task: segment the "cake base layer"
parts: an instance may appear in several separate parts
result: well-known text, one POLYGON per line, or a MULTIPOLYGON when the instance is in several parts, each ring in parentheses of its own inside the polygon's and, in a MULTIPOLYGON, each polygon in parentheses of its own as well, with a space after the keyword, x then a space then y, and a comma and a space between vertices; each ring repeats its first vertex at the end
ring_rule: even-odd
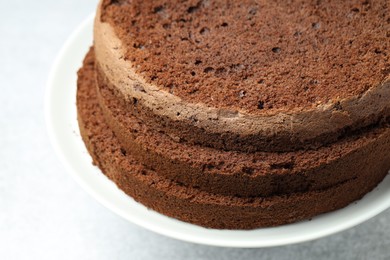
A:
POLYGON ((249 229, 286 224, 313 217, 319 214, 341 208, 360 198, 375 187, 385 176, 389 167, 389 162, 383 159, 383 152, 380 148, 367 155, 365 162, 370 166, 364 168, 357 177, 323 190, 268 197, 255 197, 245 198, 215 194, 192 187, 188 187, 163 177, 152 170, 145 167, 122 148, 120 143, 106 123, 97 98, 95 78, 93 53, 90 52, 85 59, 83 68, 79 72, 77 98, 78 120, 82 137, 96 165, 126 193, 145 206, 168 216, 205 227, 225 229, 249 229))

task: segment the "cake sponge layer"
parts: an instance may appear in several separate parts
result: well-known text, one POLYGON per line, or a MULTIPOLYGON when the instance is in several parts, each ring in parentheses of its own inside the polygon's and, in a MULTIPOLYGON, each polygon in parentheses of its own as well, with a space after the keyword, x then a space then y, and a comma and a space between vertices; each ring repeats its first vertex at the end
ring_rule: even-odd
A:
POLYGON ((94 42, 97 60, 103 73, 120 92, 130 106, 135 98, 140 109, 135 115, 156 127, 191 143, 227 150, 252 151, 271 151, 282 152, 317 147, 335 142, 349 132, 375 124, 390 114, 390 100, 389 5, 387 0, 364 2, 359 0, 349 1, 262 1, 187 1, 180 4, 170 1, 117 1, 103 0, 99 6, 94 27, 94 42), (247 26, 248 19, 237 19, 237 15, 250 16, 254 26, 247 26), (209 34, 199 35, 203 28, 209 28, 209 34), (273 53, 271 45, 281 44, 273 53), (202 42, 196 42, 198 35, 202 42))

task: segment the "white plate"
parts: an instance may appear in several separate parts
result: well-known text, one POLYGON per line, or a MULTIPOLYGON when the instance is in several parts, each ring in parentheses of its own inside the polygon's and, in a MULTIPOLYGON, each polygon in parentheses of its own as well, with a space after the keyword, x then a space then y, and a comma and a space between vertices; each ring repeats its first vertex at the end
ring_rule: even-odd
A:
POLYGON ((56 152, 75 179, 84 189, 102 204, 124 218, 149 230, 177 239, 202 244, 230 247, 266 247, 291 244, 316 239, 347 229, 365 221, 385 210, 390 206, 390 175, 374 190, 361 200, 343 209, 316 217, 311 220, 283 226, 245 231, 207 229, 170 218, 148 209, 135 201, 120 190, 95 167, 91 163, 91 158, 87 152, 80 136, 76 116, 76 73, 82 63, 83 58, 92 42, 93 16, 91 16, 73 33, 62 49, 52 69, 47 86, 45 109, 48 132, 56 152))

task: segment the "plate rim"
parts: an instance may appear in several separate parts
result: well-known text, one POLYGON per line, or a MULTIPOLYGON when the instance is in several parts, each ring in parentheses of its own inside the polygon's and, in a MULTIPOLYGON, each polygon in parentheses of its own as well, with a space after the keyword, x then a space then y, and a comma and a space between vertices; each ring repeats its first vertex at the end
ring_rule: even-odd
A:
MULTIPOLYGON (((294 225, 316 221, 315 219, 323 218, 359 204, 366 198, 366 196, 362 199, 345 208, 330 213, 326 213, 312 219, 312 221, 307 221, 276 227, 258 229, 245 231, 243 230, 222 230, 208 229, 167 217, 154 211, 146 209, 144 206, 136 202, 140 206, 140 210, 145 210, 151 214, 155 214, 155 218, 174 223, 185 229, 185 231, 172 230, 155 224, 151 224, 147 219, 138 219, 131 216, 109 200, 108 195, 104 195, 84 179, 83 179, 70 158, 61 142, 61 135, 58 130, 58 126, 56 122, 54 113, 55 101, 53 97, 56 93, 56 88, 57 82, 66 58, 72 57, 72 49, 77 41, 81 41, 84 32, 92 34, 92 26, 95 14, 96 13, 92 13, 72 32, 59 52, 51 68, 48 79, 45 92, 44 108, 46 128, 51 143, 57 156, 76 182, 89 194, 101 204, 126 220, 151 231, 176 239, 188 242, 212 246, 244 248, 255 248, 281 246, 305 242, 328 236, 345 230, 355 226, 377 215, 390 207, 390 191, 386 192, 382 190, 387 199, 381 203, 377 202, 378 206, 363 214, 355 217, 346 222, 345 221, 316 233, 301 234, 293 238, 280 238, 267 241, 256 239, 248 241, 246 240, 242 241, 236 238, 230 239, 225 239, 234 236, 239 237, 245 235, 252 234, 258 231, 270 232, 283 230, 283 228, 294 225), (219 232, 221 237, 218 239, 213 238, 211 239, 206 235, 212 232, 219 232), (194 228, 200 232, 203 236, 187 234, 185 232, 194 228)), ((95 183, 101 183, 101 185, 113 185, 113 183, 100 172, 104 177, 100 176, 101 180, 95 183), (104 184, 104 182, 110 182, 110 184, 104 184)), ((373 194, 376 189, 384 183, 390 187, 390 178, 389 175, 369 194, 373 194)), ((84 165, 86 169, 94 167, 94 172, 97 169, 92 164, 90 159, 88 166, 84 165)), ((88 46, 78 46, 77 48, 90 47, 88 46)), ((78 136, 80 142, 82 142, 81 136, 78 136)), ((93 45, 91 41, 88 45, 93 45)), ((72 88, 76 89, 75 84, 72 88)), ((80 66, 82 60, 79 60, 80 66)))

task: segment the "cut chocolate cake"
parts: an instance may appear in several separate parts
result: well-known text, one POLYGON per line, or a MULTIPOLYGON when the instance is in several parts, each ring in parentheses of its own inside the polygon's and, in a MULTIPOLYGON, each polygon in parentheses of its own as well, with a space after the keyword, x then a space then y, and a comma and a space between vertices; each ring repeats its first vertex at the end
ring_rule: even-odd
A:
POLYGON ((185 1, 178 3, 174 1, 104 0, 99 5, 94 27, 94 48, 89 52, 79 73, 77 103, 81 133, 95 164, 125 192, 148 207, 175 218, 207 227, 241 229, 280 225, 305 219, 343 207, 365 195, 383 179, 390 167, 390 42, 389 3, 385 1, 185 1))

